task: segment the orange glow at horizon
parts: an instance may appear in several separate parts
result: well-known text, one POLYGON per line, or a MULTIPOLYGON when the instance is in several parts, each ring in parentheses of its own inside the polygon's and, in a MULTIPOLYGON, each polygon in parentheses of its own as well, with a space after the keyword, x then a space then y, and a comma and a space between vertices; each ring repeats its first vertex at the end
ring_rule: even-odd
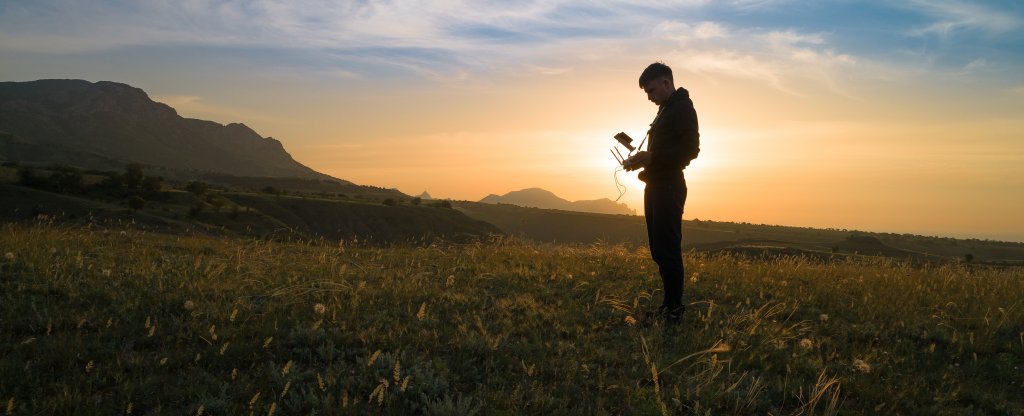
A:
MULTIPOLYGON (((1007 152, 1023 152, 1024 146, 1016 138, 1024 122, 1010 117, 971 118, 957 114, 958 108, 927 102, 907 111, 907 102, 877 91, 877 101, 819 93, 815 97, 793 96, 748 82, 723 83, 681 71, 676 85, 690 89, 701 123, 701 154, 686 171, 689 193, 683 218, 945 235, 998 235, 1007 230, 1024 230, 1024 220, 1012 213, 1024 208, 1024 197, 1012 192, 982 192, 981 186, 1024 189, 1024 168, 1013 158, 1001 161, 1007 152), (984 197, 952 198, 948 195, 980 195, 984 197), (985 138, 966 143, 966 137, 985 138)), ((609 71, 585 77, 568 74, 531 80, 511 79, 491 88, 455 87, 440 91, 410 86, 393 95, 371 95, 363 107, 337 103, 344 91, 309 91, 307 106, 267 108, 275 116, 249 124, 263 134, 280 138, 296 160, 324 173, 360 184, 394 188, 414 196, 426 190, 434 197, 476 201, 488 195, 533 187, 544 188, 568 200, 617 198, 613 175, 616 165, 609 152, 616 132, 624 131, 639 142, 657 109, 634 84, 632 73, 609 71)), ((618 179, 628 188, 621 201, 642 215, 643 184, 633 172, 619 172, 618 179)))

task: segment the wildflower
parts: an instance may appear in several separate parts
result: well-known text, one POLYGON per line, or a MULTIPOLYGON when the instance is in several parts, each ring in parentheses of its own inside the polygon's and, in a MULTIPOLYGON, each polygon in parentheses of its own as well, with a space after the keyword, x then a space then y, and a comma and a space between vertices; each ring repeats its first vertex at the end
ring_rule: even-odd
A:
POLYGON ((5 253, 5 259, 10 260, 14 260, 15 258, 15 257, 14 253, 10 252, 6 252, 8 253, 5 253))
POLYGON ((194 302, 190 300, 186 300, 183 305, 184 309, 185 309, 189 311, 195 310, 196 306, 194 302))
POLYGON ((323 315, 326 311, 326 306, 321 303, 318 303, 314 305, 314 312, 319 315, 323 315))
POLYGON ((627 315, 624 319, 624 320, 628 325, 632 326, 636 324, 637 322, 635 318, 630 315, 627 315))
POLYGON ((799 344, 803 349, 807 349, 808 350, 812 348, 813 344, 811 340, 807 338, 803 338, 799 343, 799 344))
POLYGON ((864 361, 860 359, 855 359, 853 362, 854 369, 860 372, 865 373, 870 373, 872 368, 869 364, 864 361))
POLYGON ((827 314, 820 314, 819 319, 822 322, 827 322, 829 319, 829 315, 827 314))
POLYGON ((105 269, 107 268, 101 270, 103 271, 101 272, 102 276, 106 277, 110 277, 112 273, 112 270, 110 269, 105 269))

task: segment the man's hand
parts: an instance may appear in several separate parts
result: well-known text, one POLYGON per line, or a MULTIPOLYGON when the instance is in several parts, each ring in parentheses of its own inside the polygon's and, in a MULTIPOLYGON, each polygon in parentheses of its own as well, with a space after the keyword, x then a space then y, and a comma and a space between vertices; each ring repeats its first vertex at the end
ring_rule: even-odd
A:
POLYGON ((623 163, 624 170, 631 171, 646 167, 650 162, 650 153, 647 151, 641 151, 627 159, 623 163))

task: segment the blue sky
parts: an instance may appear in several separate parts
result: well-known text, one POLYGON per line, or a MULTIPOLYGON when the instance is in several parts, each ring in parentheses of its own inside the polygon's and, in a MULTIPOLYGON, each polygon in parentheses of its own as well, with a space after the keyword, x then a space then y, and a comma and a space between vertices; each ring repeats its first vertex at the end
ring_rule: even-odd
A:
MULTIPOLYGON (((1024 1, 937 1, 635 0, 613 1, 206 1, 0 1, 0 80, 19 81, 47 78, 125 81, 190 117, 247 124, 262 134, 280 139, 296 159, 320 171, 359 183, 398 188, 407 193, 471 200, 537 185, 569 199, 616 198, 606 140, 620 130, 641 137, 653 110, 635 85, 640 69, 658 59, 676 68, 677 83, 691 90, 701 118, 702 154, 687 171, 693 197, 687 204, 687 218, 1018 239, 1024 237, 1024 151, 1024 1)), ((639 210, 641 184, 633 179, 623 200, 639 210)))
POLYGON ((634 46, 639 43, 688 42, 690 47, 727 45, 757 55, 756 43, 744 49, 735 36, 714 43, 714 33, 696 34, 692 31, 700 25, 750 37, 776 32, 792 34, 788 42, 895 67, 916 67, 939 71, 976 71, 1008 77, 1020 72, 1024 47, 1024 4, 1018 2, 918 1, 718 1, 673 1, 575 2, 563 1, 523 2, 422 2, 215 1, 149 2, 6 1, 0 4, 0 50, 8 56, 20 53, 65 54, 113 51, 142 47, 219 49, 243 54, 254 63, 274 63, 282 53, 305 52, 295 63, 316 70, 326 66, 349 68, 351 73, 369 77, 376 73, 416 76, 443 76, 462 67, 476 73, 514 69, 518 64, 557 68, 572 66, 577 57, 559 53, 566 48, 607 45, 634 46), (651 38, 660 32, 676 32, 674 36, 651 38))

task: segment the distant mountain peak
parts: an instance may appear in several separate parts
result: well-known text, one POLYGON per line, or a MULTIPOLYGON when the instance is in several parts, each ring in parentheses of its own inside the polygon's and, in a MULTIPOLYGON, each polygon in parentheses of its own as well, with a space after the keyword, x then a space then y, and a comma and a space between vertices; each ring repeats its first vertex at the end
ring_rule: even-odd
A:
POLYGON ((430 200, 434 199, 427 191, 423 191, 419 196, 422 200, 430 200))
POLYGON ((537 187, 508 192, 504 195, 490 194, 478 202, 497 204, 500 203, 539 208, 598 213, 613 214, 636 215, 635 210, 630 209, 627 205, 618 203, 606 198, 593 200, 569 201, 557 196, 553 192, 537 187))

